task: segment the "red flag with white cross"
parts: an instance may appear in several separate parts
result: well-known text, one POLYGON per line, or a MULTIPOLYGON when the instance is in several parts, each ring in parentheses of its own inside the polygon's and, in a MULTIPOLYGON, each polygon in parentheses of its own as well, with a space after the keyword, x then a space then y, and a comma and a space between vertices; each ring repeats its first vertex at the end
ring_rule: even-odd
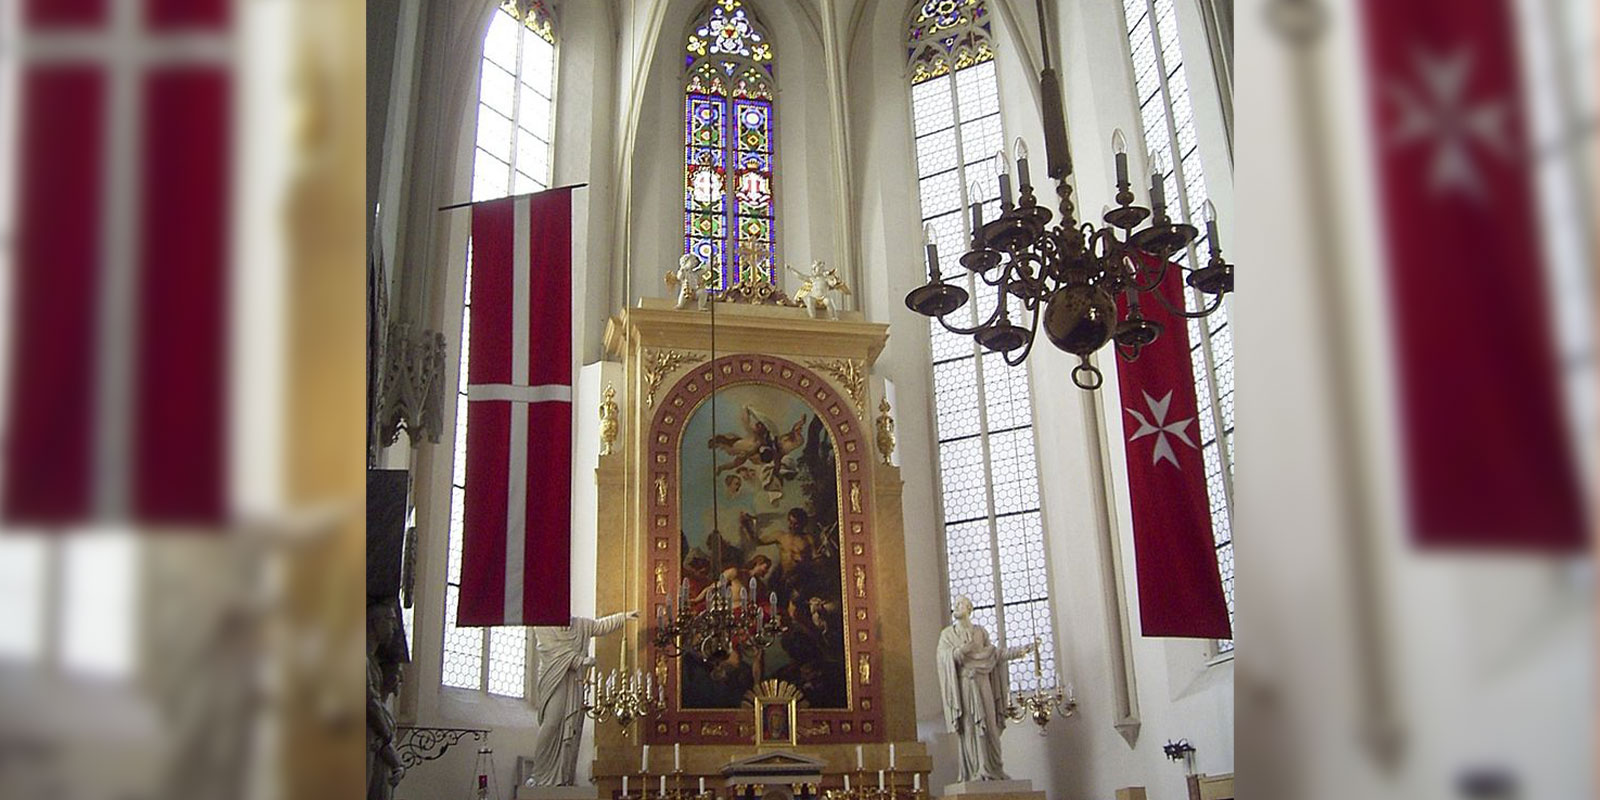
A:
POLYGON ((1508 548, 1559 551, 1581 549, 1587 540, 1584 503, 1561 399, 1560 374, 1554 348, 1516 42, 1517 20, 1508 0, 1365 0, 1365 43, 1377 162, 1376 167, 1396 361, 1407 504, 1413 540, 1426 547, 1508 548))
POLYGON ((467 430, 461 587, 458 626, 565 625, 570 621, 573 348, 572 239, 572 187, 473 204, 470 292, 471 308, 467 384, 467 430))
MULTIPOLYGON (((1204 457, 1201 448, 1197 401, 1187 322, 1148 296, 1141 310, 1144 317, 1163 327, 1158 339, 1142 348, 1136 361, 1117 360, 1132 517, 1141 629, 1144 636, 1232 639, 1231 626, 1215 548, 1204 457)), ((1159 289, 1171 308, 1185 308, 1179 267, 1171 265, 1159 289)), ((1120 298, 1119 319, 1127 314, 1127 298, 1120 298)))
POLYGON ((228 510, 227 382, 230 180, 233 86, 231 1, 217 0, 25 0, 20 7, 20 36, 14 53, 19 91, 13 185, 15 238, 9 316, 10 342, 0 465, 0 519, 9 524, 59 526, 94 522, 210 525, 224 520, 228 510))

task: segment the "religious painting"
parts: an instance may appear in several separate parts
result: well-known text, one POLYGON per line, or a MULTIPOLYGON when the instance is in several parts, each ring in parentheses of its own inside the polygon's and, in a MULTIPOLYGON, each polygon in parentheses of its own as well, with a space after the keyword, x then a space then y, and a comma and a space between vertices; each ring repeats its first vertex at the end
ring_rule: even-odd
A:
POLYGON ((680 709, 738 709, 753 688, 771 678, 794 685, 812 709, 845 709, 849 703, 842 567, 840 551, 838 461, 827 425, 800 395, 775 385, 746 383, 722 387, 692 412, 680 441, 680 598, 698 611, 713 593, 721 592, 733 602, 754 604, 764 616, 781 615, 788 628, 765 646, 748 642, 721 652, 685 655, 681 662, 680 709))
POLYGON ((787 700, 763 699, 756 704, 756 741, 758 746, 794 746, 796 742, 795 700, 791 698, 787 700))

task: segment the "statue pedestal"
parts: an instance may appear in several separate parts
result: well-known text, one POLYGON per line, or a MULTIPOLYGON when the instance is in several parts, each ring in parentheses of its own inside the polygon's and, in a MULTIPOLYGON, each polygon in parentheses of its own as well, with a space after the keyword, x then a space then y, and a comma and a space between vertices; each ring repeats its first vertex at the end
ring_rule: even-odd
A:
POLYGON ((965 800, 1047 800, 1044 791, 1034 791, 1029 780, 1008 780, 1004 781, 971 781, 945 785, 942 797, 961 797, 965 800))
POLYGON ((593 785, 585 786, 529 786, 522 784, 517 787, 515 794, 515 800, 598 800, 600 793, 599 788, 593 785))

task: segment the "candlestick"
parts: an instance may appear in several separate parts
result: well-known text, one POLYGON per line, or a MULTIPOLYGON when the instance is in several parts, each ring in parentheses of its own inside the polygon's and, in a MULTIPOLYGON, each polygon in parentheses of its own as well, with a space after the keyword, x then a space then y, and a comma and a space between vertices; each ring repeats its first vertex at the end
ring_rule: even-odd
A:
POLYGON ((889 745, 889 765, 892 770, 896 767, 896 752, 895 745, 892 741, 889 745))
POLYGON ((640 769, 641 773, 647 773, 648 771, 649 753, 650 747, 647 743, 642 746, 641 759, 641 765, 640 769))
POLYGON ((1205 221, 1208 240, 1211 252, 1215 254, 1220 251, 1220 238, 1218 233, 1216 208, 1208 198, 1203 205, 1203 213, 1205 221))
POLYGON ((1014 140, 1013 155, 1017 162, 1017 168, 1021 190, 1025 193, 1031 188, 1028 165, 1028 151, 1024 141, 1019 137, 1014 140))
POLYGON ((659 775, 659 794, 664 797, 666 794, 666 778, 665 774, 659 775))
POLYGON ((880 792, 883 791, 885 785, 884 782, 884 771, 880 769, 878 772, 878 789, 880 792))
POLYGON ((862 745, 856 745, 857 765, 857 769, 860 770, 864 769, 864 764, 863 749, 862 745))
POLYGON ((622 779, 622 795, 624 798, 628 796, 629 788, 629 776, 623 774, 622 779))
POLYGON ((1011 184, 1010 167, 1003 148, 995 154, 995 161, 998 173, 998 180, 1002 209, 1009 212, 1013 207, 1013 202, 1011 194, 1011 184))
POLYGON ((937 281, 939 277, 939 270, 936 240, 936 234, 930 222, 924 226, 924 241, 928 273, 931 280, 937 281))
POLYGON ((844 777, 844 789, 847 793, 851 791, 851 784, 850 777, 847 773, 842 777, 844 777))
POLYGON ((1114 130, 1112 138, 1112 144, 1114 152, 1116 168, 1116 179, 1119 186, 1128 183, 1128 164, 1125 139, 1123 131, 1119 128, 1114 130))
POLYGON ((980 193, 980 185, 976 182, 972 182, 969 186, 969 196, 972 200, 970 207, 971 220, 974 243, 981 241, 980 229, 983 225, 981 204, 977 199, 980 193))
POLYGON ((675 742, 673 746, 674 762, 674 770, 676 771, 681 770, 681 744, 675 742))
POLYGON ((703 776, 698 779, 698 794, 704 794, 706 790, 705 787, 705 779, 703 776))

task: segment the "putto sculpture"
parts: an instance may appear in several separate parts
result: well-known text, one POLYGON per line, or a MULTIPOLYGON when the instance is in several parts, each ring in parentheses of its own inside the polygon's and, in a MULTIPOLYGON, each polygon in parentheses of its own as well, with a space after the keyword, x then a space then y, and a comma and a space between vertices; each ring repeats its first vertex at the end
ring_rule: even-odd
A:
POLYGON ((806 308, 809 316, 813 318, 837 318, 838 301, 831 296, 836 292, 843 295, 851 294, 849 287, 835 269, 826 267, 821 260, 812 261, 809 273, 798 270, 791 266, 785 266, 803 280, 793 299, 795 303, 806 308))
POLYGON ((706 289, 713 277, 710 269, 705 267, 697 256, 687 253, 680 257, 678 269, 666 272, 665 279, 667 287, 677 289, 676 308, 682 310, 692 307, 698 310, 704 310, 706 306, 706 289))

